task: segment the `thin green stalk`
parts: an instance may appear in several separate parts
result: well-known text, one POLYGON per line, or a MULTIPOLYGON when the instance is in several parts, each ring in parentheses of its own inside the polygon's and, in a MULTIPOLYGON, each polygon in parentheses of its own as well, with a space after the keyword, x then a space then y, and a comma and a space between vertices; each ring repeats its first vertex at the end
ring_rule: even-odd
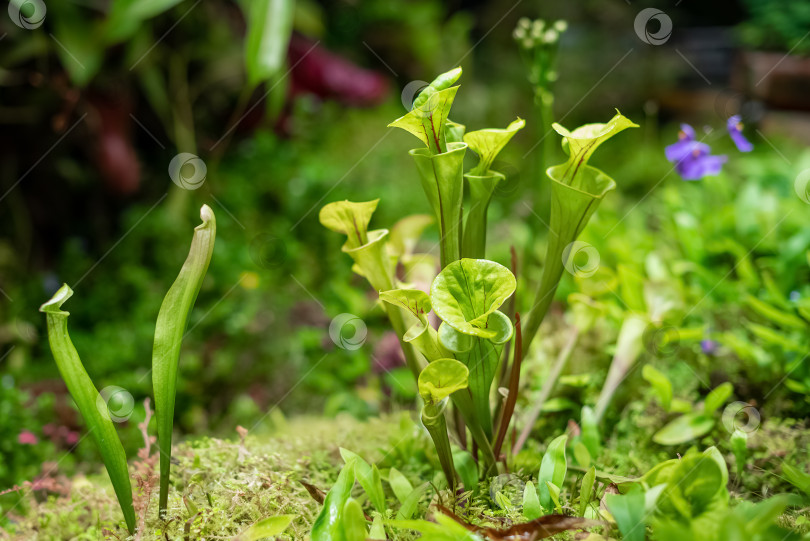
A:
POLYGON ((530 412, 526 418, 525 425, 519 437, 513 446, 513 455, 515 455, 521 450, 541 412, 543 407, 550 396, 562 371, 568 363, 580 335, 579 329, 575 326, 568 341, 560 352, 551 370, 544 383, 539 396, 530 412))
POLYGON ((562 255, 565 245, 559 241, 559 236, 552 231, 542 276, 535 295, 536 303, 527 316, 525 324, 525 334, 527 338, 523 344, 523 355, 527 354, 531 343, 547 313, 553 301, 556 290, 563 272, 562 255))
MULTIPOLYGON (((572 265, 573 257, 578 249, 575 242, 607 193, 616 188, 616 182, 601 171, 589 165, 588 160, 595 150, 604 142, 625 129, 638 126, 618 112, 607 124, 588 124, 571 131, 557 124, 552 127, 564 138, 564 143, 568 151, 568 160, 564 163, 550 167, 545 172, 551 180, 552 193, 550 215, 550 237, 546 252, 545 265, 533 308, 529 312, 525 326, 524 355, 526 354, 552 302, 564 268, 563 257, 572 265)), ((575 274, 579 270, 575 267, 570 271, 575 274)))
POLYGON ((181 346, 190 313, 200 289, 212 256, 216 233, 216 223, 214 213, 206 204, 202 206, 200 213, 203 223, 195 228, 190 250, 187 258, 177 278, 169 290, 163 301, 157 318, 152 359, 152 372, 160 456, 160 487, 159 512, 162 517, 167 509, 170 475, 172 434, 178 366, 181 346))
POLYGON ((97 390, 84 368, 80 358, 69 336, 67 324, 69 313, 61 310, 62 304, 74 294, 71 288, 65 283, 56 293, 51 300, 41 306, 40 311, 46 314, 49 344, 58 368, 66 385, 89 429, 90 434, 98 447, 124 516, 129 533, 134 535, 136 524, 131 485, 128 471, 126 455, 106 407, 106 403, 97 390))
POLYGON ((618 387, 642 351, 643 343, 643 335, 648 323, 646 318, 638 314, 631 313, 624 320, 620 329, 615 353, 604 385, 595 408, 596 423, 600 422, 618 387))

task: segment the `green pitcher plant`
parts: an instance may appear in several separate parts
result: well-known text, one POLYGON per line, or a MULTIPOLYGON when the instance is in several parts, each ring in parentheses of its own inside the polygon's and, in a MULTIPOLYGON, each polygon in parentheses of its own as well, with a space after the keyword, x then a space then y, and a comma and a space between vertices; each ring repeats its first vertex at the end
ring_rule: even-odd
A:
MULTIPOLYGON (((430 254, 414 254, 415 239, 431 223, 424 214, 405 218, 390 231, 367 229, 379 201, 357 202, 345 201, 326 204, 319 216, 324 227, 347 236, 342 250, 354 259, 353 271, 363 276, 377 290, 424 400, 422 419, 436 446, 449 487, 455 487, 456 480, 446 430, 447 397, 452 405, 454 426, 463 447, 468 430, 487 472, 495 464, 509 418, 501 418, 501 404, 492 400, 503 374, 508 374, 508 357, 502 354, 514 335, 513 319, 499 310, 516 290, 516 277, 503 265, 486 259, 487 215, 490 202, 504 175, 492 167, 497 156, 525 123, 520 117, 503 129, 483 129, 471 132, 448 117, 459 87, 460 67, 438 76, 416 98, 410 111, 388 125, 402 129, 417 137, 424 146, 410 151, 439 232, 439 272, 430 269, 430 254), (443 390, 452 380, 460 382, 458 364, 466 368, 466 383, 439 399, 426 384, 439 381, 443 390), (470 148, 478 158, 470 169, 464 170, 464 156, 470 148), (428 316, 432 311, 441 322, 437 329, 432 326, 428 316), (494 423, 493 409, 500 419, 494 423)), ((550 305, 568 257, 568 246, 577 239, 605 195, 617 185, 610 177, 587 162, 598 145, 635 124, 619 113, 607 123, 585 125, 570 131, 555 123, 569 161, 546 170, 552 182, 551 228, 542 279, 532 308, 523 326, 520 359, 525 355, 550 305)), ((517 392, 517 377, 509 379, 509 392, 517 392)))
MULTIPOLYGON (((452 372, 443 373, 440 368, 452 366, 446 362, 433 369, 432 364, 441 360, 454 359, 467 368, 467 384, 464 388, 456 389, 449 396, 463 418, 487 465, 495 463, 492 413, 490 396, 504 346, 514 334, 511 320, 498 309, 516 290, 516 278, 506 267, 488 260, 463 258, 450 264, 442 270, 432 283, 429 295, 421 290, 402 289, 380 292, 380 300, 408 311, 414 322, 402 339, 414 345, 429 362, 431 381, 438 377, 449 379, 452 372), (437 330, 430 325, 427 317, 431 310, 443 321, 437 330)), ((419 378, 421 393, 424 373, 419 378)), ((436 420, 433 425, 443 422, 436 420)))
POLYGON ((499 183, 504 180, 504 175, 491 169, 494 159, 517 132, 525 126, 525 121, 519 118, 509 124, 506 129, 484 129, 464 134, 464 141, 479 157, 479 163, 464 175, 469 192, 469 208, 463 233, 462 248, 462 257, 473 258, 485 258, 486 240, 487 213, 490 202, 499 183))
POLYGON ((70 394, 83 418, 100 453, 125 519, 128 531, 132 534, 135 530, 136 522, 131 485, 125 452, 104 401, 85 369, 77 351, 70 338, 67 324, 69 312, 62 310, 62 306, 73 294, 73 290, 65 283, 51 299, 40 307, 40 311, 46 313, 49 344, 58 368, 70 394))
POLYGON ((445 416, 446 400, 449 396, 468 387, 469 369, 464 364, 457 360, 449 358, 439 359, 430 363, 421 373, 418 379, 418 389, 424 403, 421 415, 422 422, 429 434, 436 448, 439 460, 448 485, 454 494, 456 489, 456 477, 452 453, 445 416))
POLYGON ((416 164, 421 184, 434 213, 439 227, 441 262, 442 268, 462 257, 484 258, 487 207, 497 184, 504 178, 501 173, 491 170, 492 161, 517 131, 523 128, 525 122, 519 118, 503 130, 487 129, 465 134, 465 126, 449 121, 448 116, 459 86, 452 86, 461 76, 462 68, 456 68, 438 76, 416 98, 410 112, 392 122, 389 126, 404 129, 421 140, 425 147, 409 151, 416 164), (465 175, 463 168, 467 148, 471 148, 479 157, 478 164, 465 175), (463 208, 465 177, 471 194, 469 217, 463 224, 463 208))
MULTIPOLYGON (((195 229, 189 254, 177 278, 164 299, 156 323, 153 363, 153 379, 160 450, 161 475, 160 480, 160 512, 165 512, 168 495, 172 422, 177 375, 177 362, 189 314, 200 288, 212 255, 216 228, 214 212, 204 204, 200 212, 203 223, 195 229)), ((78 353, 69 336, 67 325, 69 312, 62 310, 62 306, 73 294, 73 290, 65 283, 51 299, 40 307, 40 311, 46 314, 49 344, 58 368, 99 450, 124 516, 127 528, 131 534, 135 534, 136 522, 131 485, 125 452, 114 426, 106 401, 96 388, 84 367, 78 353)))
MULTIPOLYGON (((323 207, 318 215, 322 225, 331 230, 346 235, 347 239, 342 248, 354 261, 353 270, 358 274, 364 277, 375 290, 380 291, 394 289, 396 254, 403 255, 405 248, 401 239, 399 249, 389 244, 389 233, 388 229, 368 230, 369 223, 379 200, 364 202, 354 202, 346 201, 330 203, 323 207)), ((425 363, 424 357, 405 339, 400 342, 408 365, 416 379, 425 363)), ((405 332, 405 324, 404 315, 399 308, 394 307, 385 310, 389 320, 397 335, 402 337, 405 332)))
POLYGON ((162 516, 167 509, 171 462, 171 447, 174 411, 180 351, 189 316, 201 287, 212 256, 216 234, 216 222, 214 214, 210 207, 203 205, 200 212, 200 218, 204 222, 195 228, 189 252, 177 278, 168 291, 159 310, 154 338, 152 362, 152 376, 160 456, 160 488, 159 511, 162 516))
POLYGON ((567 259, 573 255, 568 248, 579 236, 607 193, 615 189, 617 183, 604 172, 588 164, 589 158, 600 145, 625 129, 638 126, 618 112, 608 123, 587 124, 571 131, 556 123, 552 126, 563 138, 563 148, 570 156, 565 163, 549 167, 546 172, 552 183, 552 191, 549 238, 542 277, 535 296, 534 304, 525 320, 523 351, 527 352, 552 302, 567 259))

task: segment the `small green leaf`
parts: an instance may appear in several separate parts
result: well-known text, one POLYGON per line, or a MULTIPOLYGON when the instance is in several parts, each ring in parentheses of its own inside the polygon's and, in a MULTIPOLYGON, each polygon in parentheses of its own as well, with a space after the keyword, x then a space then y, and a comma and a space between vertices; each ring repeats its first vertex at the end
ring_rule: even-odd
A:
POLYGON ((615 494, 609 494, 605 496, 605 502, 609 510, 613 516, 622 534, 622 539, 626 541, 644 541, 646 534, 646 529, 644 524, 645 510, 645 498, 643 490, 637 488, 623 495, 615 494))
POLYGON ((382 519, 380 514, 375 514, 372 523, 369 533, 368 538, 377 541, 386 541, 386 536, 385 531, 382 519))
POLYGON ((416 510, 420 500, 430 487, 430 483, 424 483, 410 492, 402 502, 400 509, 397 513, 396 518, 399 520, 406 520, 411 518, 416 510))
POLYGON ((726 498, 728 494, 726 488, 727 474, 714 457, 703 454, 692 454, 687 461, 685 458, 680 461, 675 469, 670 486, 661 497, 668 497, 671 504, 686 516, 697 516, 707 511, 718 496, 726 498))
POLYGON ((727 486, 729 477, 727 466, 723 455, 714 445, 704 450, 703 455, 714 460, 718 467, 721 473, 721 483, 722 487, 727 486))
POLYGON ((484 129, 471 132, 464 135, 463 139, 468 145, 479 157, 479 163, 468 173, 471 175, 485 175, 489 170, 495 158, 516 133, 525 126, 525 120, 518 118, 514 121, 505 129, 484 129))
POLYGON ((393 492, 400 503, 404 503, 408 496, 413 491, 413 487, 406 477, 393 466, 390 470, 388 480, 393 492))
POLYGON ((581 467, 590 467, 592 460, 590 453, 585 445, 579 440, 574 446, 573 450, 574 458, 577 464, 581 467))
POLYGON ((779 329, 774 329, 770 327, 751 322, 744 322, 743 325, 747 329, 764 345, 773 344, 783 349, 787 352, 795 352, 803 354, 805 350, 805 345, 791 338, 786 331, 779 329))
POLYGON ((365 541, 367 536, 366 523, 362 508, 356 500, 349 498, 344 506, 342 521, 343 532, 345 541, 365 541))
POLYGON ((494 500, 498 508, 499 508, 509 513, 513 511, 514 506, 508 497, 505 496, 501 491, 497 491, 494 500))
POLYGON ((787 481, 810 497, 810 475, 791 465, 783 461, 782 466, 782 473, 787 481))
POLYGON ((669 411, 671 406, 673 394, 671 382, 664 373, 660 371, 648 364, 642 368, 642 377, 652 386, 661 405, 664 410, 669 411))
POLYGON ((419 374, 418 385, 420 394, 427 404, 437 404, 455 392, 468 387, 469 370, 463 363, 454 359, 441 359, 432 362, 419 374))
POLYGON ((549 481, 546 482, 546 487, 550 496, 554 509, 557 513, 561 513, 562 509, 561 510, 560 495, 561 489, 555 484, 549 481))
POLYGON ((172 448, 172 435, 178 367, 181 347, 190 312, 195 302, 212 257, 216 234, 216 220, 213 212, 207 205, 203 205, 200 214, 203 223, 195 228, 189 253, 177 278, 168 291, 161 305, 156 322, 152 359, 152 377, 160 455, 160 491, 159 510, 163 514, 167 507, 172 448))
POLYGON ((538 498, 537 492, 532 482, 528 481, 524 487, 523 500, 523 514, 526 519, 530 520, 534 520, 542 516, 543 511, 538 498))
POLYGON ((806 332, 808 327, 807 322, 790 312, 775 307, 748 294, 743 299, 744 303, 752 310, 759 315, 784 328, 800 330, 806 332))
MULTIPOLYGON (((746 534, 761 535, 767 533, 768 529, 775 525, 790 504, 790 495, 784 494, 779 494, 751 506, 739 506, 735 510, 741 510, 744 514, 746 534)), ((789 533, 779 529, 777 534, 780 541, 784 541, 789 538, 789 533)), ((757 537, 754 539, 762 539, 762 537, 757 537)), ((751 539, 750 536, 745 539, 751 539)))
POLYGON ((722 407, 732 394, 733 392, 733 386, 729 381, 721 384, 710 392, 705 399, 704 404, 704 412, 706 415, 710 415, 722 407))
POLYGON ((245 19, 247 23, 247 33, 245 45, 245 61, 248 83, 249 87, 254 87, 260 83, 271 79, 278 75, 284 66, 291 34, 295 4, 294 0, 252 0, 244 3, 245 19))
POLYGON ((322 509, 313 524, 311 532, 311 541, 345 541, 342 520, 346 503, 349 499, 355 480, 355 461, 350 461, 341 470, 336 482, 326 495, 322 509))
POLYGON ((432 522, 425 520, 392 520, 387 523, 396 528, 418 531, 421 534, 420 541, 482 541, 482 537, 468 530, 464 525, 460 524, 448 516, 441 514, 437 514, 433 517, 436 522, 432 522))
POLYGON ((596 477, 596 469, 592 465, 583 477, 580 490, 579 501, 579 515, 584 516, 593 496, 594 490, 594 485, 596 477))
POLYGON ((39 310, 46 314, 49 344, 58 368, 70 394, 89 428, 89 432, 97 446, 110 479, 130 533, 134 533, 136 524, 132 493, 125 452, 108 411, 98 405, 106 406, 105 402, 90 379, 70 338, 67 325, 69 313, 60 309, 62 304, 74 294, 71 288, 65 283, 49 301, 42 305, 39 310))
POLYGON ((748 454, 747 444, 748 436, 747 432, 735 428, 730 437, 730 442, 733 454, 735 458, 737 474, 741 476, 747 462, 748 454))
POLYGON ((598 421, 592 408, 588 406, 583 406, 581 413, 581 441, 587 448, 590 455, 593 459, 597 459, 601 452, 601 438, 598 426, 598 421))
POLYGON ((368 496, 371 503, 378 512, 384 513, 386 508, 385 501, 385 497, 379 472, 376 465, 371 465, 358 455, 344 448, 339 448, 340 454, 346 464, 351 461, 355 461, 355 475, 358 482, 363 488, 368 496))
POLYGON ((346 248, 357 248, 368 243, 368 226, 372 216, 377 207, 379 199, 366 202, 339 201, 327 204, 320 210, 319 217, 320 223, 325 227, 333 231, 347 235, 346 248))
POLYGON ((282 533, 288 528, 295 516, 293 515, 278 515, 265 518, 258 521, 242 532, 238 535, 232 538, 232 541, 256 541, 270 537, 276 536, 282 533))
POLYGON ((661 429, 652 437, 653 441, 661 445, 678 445, 693 440, 710 432, 716 423, 714 419, 702 413, 687 413, 675 419, 666 425, 661 429))
POLYGON ((106 20, 104 22, 104 39, 109 43, 119 43, 132 37, 138 30, 144 26, 144 22, 166 11, 179 4, 181 0, 113 0, 110 4, 106 20))
POLYGON ((463 259, 451 263, 443 269, 433 282, 430 296, 434 310, 440 319, 461 333, 490 339, 496 338, 497 333, 488 327, 489 315, 496 311, 515 291, 516 283, 514 275, 505 267, 495 262, 484 260, 463 259))
POLYGON ((567 435, 563 435, 554 439, 549 445, 542 459, 538 476, 539 486, 539 495, 540 503, 544 509, 552 509, 552 501, 551 494, 546 486, 548 482, 552 483, 557 487, 562 487, 564 483, 567 470, 567 464, 565 451, 565 447, 568 439, 567 435))

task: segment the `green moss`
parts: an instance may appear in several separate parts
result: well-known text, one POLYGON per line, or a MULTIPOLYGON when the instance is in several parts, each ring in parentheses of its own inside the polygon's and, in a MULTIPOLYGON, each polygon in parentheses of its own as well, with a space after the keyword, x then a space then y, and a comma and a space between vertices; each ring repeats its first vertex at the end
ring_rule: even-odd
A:
MULTIPOLYGON (((279 539, 294 540, 305 539, 321 507, 299 481, 304 481, 326 492, 333 484, 343 463, 338 448, 347 448, 376 464, 385 480, 391 467, 397 467, 415 487, 429 480, 434 486, 423 498, 413 517, 423 518, 432 502, 451 506, 446 489, 436 494, 434 488, 442 488, 443 478, 435 451, 426 433, 414 420, 413 411, 360 421, 344 414, 335 418, 298 418, 287 423, 279 416, 261 426, 275 426, 249 434, 242 445, 238 437, 228 440, 205 438, 183 442, 174 450, 168 521, 157 519, 157 468, 153 457, 151 466, 133 460, 132 471, 154 475, 142 540, 229 539, 263 517, 289 513, 296 517, 289 529, 279 539)), ((106 474, 102 472, 73 478, 68 495, 41 498, 41 492, 26 495, 26 513, 20 506, 12 510, 13 522, 8 529, 9 538, 30 540, 63 539, 70 540, 127 539, 123 518, 106 474)), ((750 461, 740 476, 732 468, 729 487, 733 500, 759 501, 765 495, 796 490, 777 474, 783 460, 795 464, 803 464, 810 434, 803 423, 790 420, 768 419, 749 438, 750 461)), ((460 497, 456 512, 466 520, 479 525, 501 527, 525 521, 521 511, 523 484, 535 476, 547 442, 530 439, 520 456, 513 462, 513 472, 480 483, 474 497, 469 493, 460 497)), ((603 471, 632 476, 646 472, 656 461, 670 458, 673 452, 642 443, 650 416, 641 405, 627 410, 628 426, 620 424, 609 436, 597 463, 603 471)), ((576 515, 581 473, 572 469, 562 489, 563 513, 576 515)), ((810 530, 804 509, 789 509, 778 521, 784 526, 802 532, 810 530)), ((729 462, 733 460, 719 427, 705 443, 717 443, 729 462)), ((398 506, 387 482, 382 482, 389 507, 387 518, 393 518, 398 506)), ((389 532, 389 540, 404 541, 416 539, 417 534, 405 531, 389 532)), ((352 494, 369 514, 372 510, 360 486, 356 485, 352 494)), ((136 501, 144 502, 143 485, 139 485, 136 501)), ((555 539, 573 539, 572 533, 563 533, 555 539)))
MULTIPOLYGON (((411 421, 396 422, 396 418, 374 419, 362 423, 347 416, 340 416, 336 419, 300 418, 269 436, 247 435, 243 449, 238 438, 231 440, 205 438, 182 443, 175 448, 170 492, 168 521, 160 521, 157 515, 158 502, 157 477, 154 478, 142 539, 166 539, 173 540, 230 538, 260 519, 277 514, 294 514, 296 519, 281 539, 305 539, 320 508, 299 481, 303 480, 323 490, 328 490, 342 465, 338 447, 349 448, 371 460, 384 464, 386 450, 402 439, 401 432, 411 421)), ((110 484, 104 473, 74 478, 68 495, 60 497, 52 496, 41 502, 29 494, 30 506, 26 514, 10 527, 8 532, 14 539, 68 539, 72 540, 127 539, 122 516, 110 484)), ((143 489, 137 489, 136 501, 143 500, 143 489)), ((151 470, 157 476, 157 466, 151 470)))

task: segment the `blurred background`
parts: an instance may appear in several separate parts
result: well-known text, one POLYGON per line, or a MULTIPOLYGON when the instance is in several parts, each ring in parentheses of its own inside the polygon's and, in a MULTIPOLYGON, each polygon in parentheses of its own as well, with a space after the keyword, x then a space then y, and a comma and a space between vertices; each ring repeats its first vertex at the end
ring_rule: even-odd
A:
MULTIPOLYGON (((508 264, 510 244, 518 246, 522 276, 535 279, 542 263, 548 186, 535 158, 541 138, 530 81, 512 32, 521 17, 568 21, 568 29, 560 36, 554 106, 556 120, 571 129, 583 123, 608 121, 616 108, 642 126, 619 137, 595 161, 620 184, 583 238, 598 248, 605 273, 619 262, 641 263, 654 250, 671 269, 682 302, 676 388, 698 393, 735 374, 761 396, 787 372, 791 382, 768 399, 799 416, 808 410, 803 394, 810 376, 795 367, 808 336, 761 338, 768 326, 741 299, 764 292, 793 306, 809 296, 806 252, 810 236, 806 201, 794 193, 794 178, 810 164, 805 148, 810 138, 810 3, 777 0, 654 3, 673 24, 651 21, 651 41, 634 28, 645 2, 580 0, 574 2, 393 0, 282 1, 184 0, 68 0, 15 2, 0 20, 0 460, 0 489, 37 477, 46 461, 59 460, 59 471, 70 473, 96 454, 90 439, 76 445, 83 427, 50 354, 40 306, 64 282, 76 291, 69 304, 71 336, 97 388, 121 386, 132 399, 128 421, 119 427, 129 452, 137 450, 144 398, 151 394, 150 360, 155 321, 161 301, 184 261, 201 204, 213 207, 219 227, 213 260, 193 313, 181 356, 176 427, 188 434, 233 434, 235 426, 273 425, 268 412, 371 415, 412 404, 415 392, 375 298, 340 251, 342 239, 318 224, 318 208, 330 201, 381 199, 373 226, 388 227, 407 214, 430 212, 407 151, 415 141, 385 126, 405 112, 419 83, 460 64, 465 70, 451 118, 471 128, 504 127, 518 115, 528 122, 501 157, 508 179, 490 209, 491 258, 508 264), (664 158, 663 147, 674 141, 681 121, 722 132, 730 115, 741 114, 756 151, 730 161, 726 173, 703 183, 681 183, 664 158), (330 321, 340 313, 357 314, 368 328, 364 347, 351 351, 337 348, 328 335, 330 321), (170 162, 181 153, 196 156, 193 185, 182 186, 169 175, 170 162), (256 49, 276 50, 277 62, 257 62, 256 49), (708 331, 723 350, 700 347, 708 331), (711 288, 731 268, 731 279, 711 288)), ((544 422, 564 427, 569 415, 599 392, 619 325, 608 318, 581 347, 544 422)), ((547 337, 527 361, 525 387, 539 389, 547 359, 559 346, 565 298, 584 286, 566 278, 558 295, 560 307, 543 328, 547 337)), ((564 159, 555 135, 551 164, 564 159)), ((425 246, 437 235, 430 227, 425 246)))

